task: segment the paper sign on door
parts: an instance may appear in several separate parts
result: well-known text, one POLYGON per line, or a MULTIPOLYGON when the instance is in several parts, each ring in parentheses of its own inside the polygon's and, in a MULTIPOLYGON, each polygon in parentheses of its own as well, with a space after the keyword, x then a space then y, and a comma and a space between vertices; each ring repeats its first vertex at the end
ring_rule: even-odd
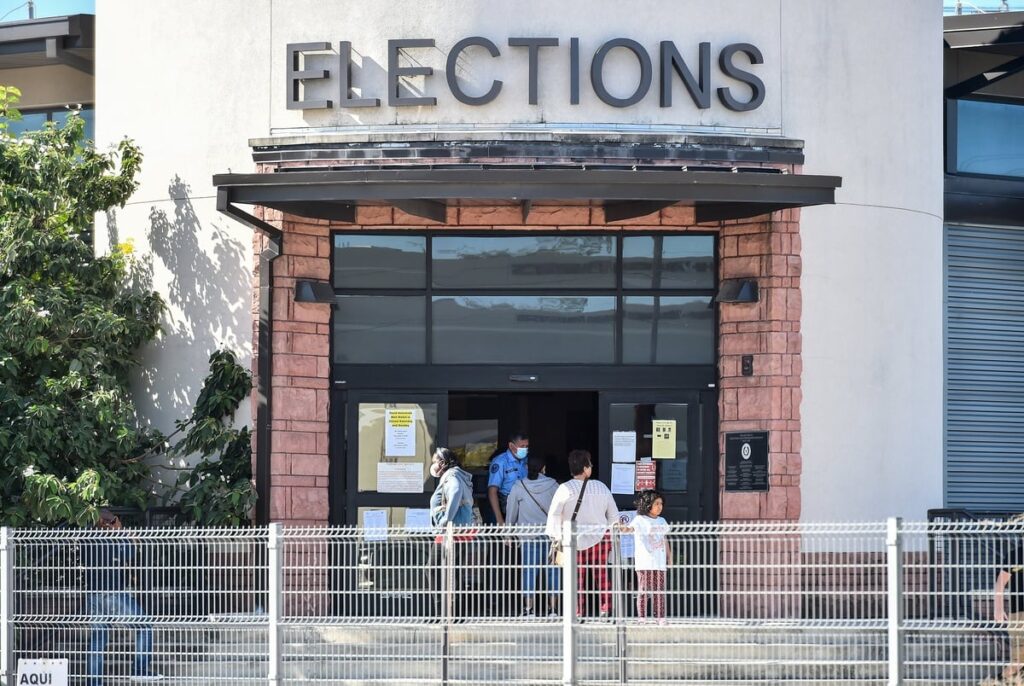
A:
POLYGON ((414 409, 386 409, 385 414, 385 457, 416 457, 415 413, 414 409))
POLYGON ((655 459, 676 459, 676 420, 653 420, 652 433, 652 457, 655 459))

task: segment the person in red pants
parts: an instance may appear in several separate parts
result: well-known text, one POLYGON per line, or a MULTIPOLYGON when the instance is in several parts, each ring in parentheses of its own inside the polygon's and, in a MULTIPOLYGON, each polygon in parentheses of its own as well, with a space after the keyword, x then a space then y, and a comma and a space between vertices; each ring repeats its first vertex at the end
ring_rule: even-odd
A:
POLYGON ((587 592, 597 591, 599 597, 600 617, 608 617, 611 607, 611 586, 608 573, 607 562, 611 546, 609 528, 617 525, 619 513, 610 490, 602 482, 590 478, 593 470, 591 456, 587 450, 573 450, 568 457, 569 468, 573 478, 558 487, 552 500, 547 519, 547 535, 554 539, 561 539, 563 523, 575 519, 577 527, 577 617, 585 616, 587 592), (589 577, 594 581, 592 586, 588 583, 589 577))

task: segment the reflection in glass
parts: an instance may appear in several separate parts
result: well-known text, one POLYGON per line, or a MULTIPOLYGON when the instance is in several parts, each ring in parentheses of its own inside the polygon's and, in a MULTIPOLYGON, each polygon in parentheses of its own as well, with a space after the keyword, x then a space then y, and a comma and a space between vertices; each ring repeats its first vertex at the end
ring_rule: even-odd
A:
POLYGON ((1024 136, 1020 135, 1024 127, 1024 106, 1019 104, 966 100, 959 100, 957 104, 957 171, 981 174, 1024 177, 1024 136))
POLYGON ((435 446, 438 410, 436 403, 358 403, 358 492, 377 491, 377 465, 383 461, 398 463, 416 463, 422 465, 424 477, 424 492, 429 491, 430 479, 428 468, 435 446), (385 433, 385 416, 388 409, 414 410, 414 431, 417 455, 409 457, 384 457, 385 433))
POLYGON ((672 460, 663 459, 655 460, 657 472, 656 481, 657 490, 667 493, 687 491, 688 485, 689 446, 688 433, 688 405, 680 403, 612 403, 609 407, 609 431, 629 431, 636 432, 637 440, 637 460, 652 456, 652 442, 653 420, 674 420, 676 424, 675 430, 676 458, 672 460))
POLYGON ((657 235, 653 236, 628 236, 623 239, 623 288, 657 289, 714 288, 715 282, 714 253, 714 237, 697 235, 657 235))
POLYGON ((334 235, 334 287, 339 288, 424 288, 426 284, 425 267, 426 237, 420 236, 343 235, 334 235))
POLYGON ((337 296, 335 307, 333 351, 335 363, 357 363, 423 364, 425 360, 425 298, 418 296, 337 296))
POLYGON ((627 364, 713 364, 715 351, 714 334, 715 313, 709 296, 630 296, 624 298, 623 313, 623 362, 627 364))
POLYGON ((47 112, 38 112, 36 113, 22 113, 21 119, 17 121, 8 121, 8 127, 7 132, 9 135, 16 136, 27 131, 35 131, 42 130, 47 120, 47 112))
POLYGON ((438 296, 433 298, 433 362, 441 364, 485 363, 610 363, 614 361, 615 298, 611 296, 596 297, 576 296, 551 297, 545 296, 438 296))
POLYGON ((616 245, 614 236, 555 235, 557 236, 489 237, 446 236, 433 238, 433 285, 440 288, 611 288, 615 286, 616 245))

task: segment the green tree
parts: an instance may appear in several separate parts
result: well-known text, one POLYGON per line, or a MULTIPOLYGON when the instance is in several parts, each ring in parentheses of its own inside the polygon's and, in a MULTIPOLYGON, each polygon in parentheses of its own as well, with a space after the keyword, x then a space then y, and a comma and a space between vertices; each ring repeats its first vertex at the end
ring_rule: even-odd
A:
POLYGON ((130 245, 120 245, 108 255, 96 257, 88 240, 95 214, 124 204, 134 191, 142 157, 138 148, 126 139, 111 153, 98 152, 84 134, 84 121, 73 111, 62 127, 49 122, 43 130, 8 136, 8 121, 17 120, 17 89, 0 87, 0 519, 9 524, 64 521, 86 523, 95 520, 98 505, 110 503, 145 505, 149 470, 140 457, 160 442, 160 436, 139 428, 128 387, 130 370, 137 364, 137 350, 157 336, 163 304, 159 296, 141 285, 130 245))
POLYGON ((190 418, 177 422, 177 432, 184 432, 184 438, 167 451, 173 456, 199 455, 199 460, 193 469, 182 474, 176 486, 186 488, 178 501, 186 517, 198 525, 240 526, 249 522, 249 513, 256 501, 256 493, 251 480, 251 436, 247 427, 239 430, 232 428, 231 421, 235 412, 252 388, 251 374, 238 364, 233 354, 226 351, 215 351, 210 358, 210 369, 190 418))

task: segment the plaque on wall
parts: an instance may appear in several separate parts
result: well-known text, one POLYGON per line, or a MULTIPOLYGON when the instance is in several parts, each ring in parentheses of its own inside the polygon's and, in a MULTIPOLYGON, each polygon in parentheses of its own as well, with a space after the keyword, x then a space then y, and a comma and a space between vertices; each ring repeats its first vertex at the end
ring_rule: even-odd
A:
POLYGON ((769 432, 739 432, 726 434, 726 446, 725 491, 756 492, 769 490, 768 465, 769 432))

